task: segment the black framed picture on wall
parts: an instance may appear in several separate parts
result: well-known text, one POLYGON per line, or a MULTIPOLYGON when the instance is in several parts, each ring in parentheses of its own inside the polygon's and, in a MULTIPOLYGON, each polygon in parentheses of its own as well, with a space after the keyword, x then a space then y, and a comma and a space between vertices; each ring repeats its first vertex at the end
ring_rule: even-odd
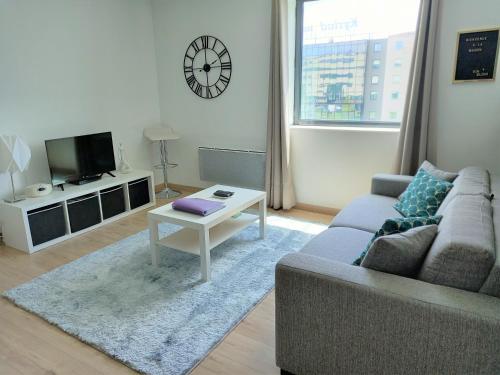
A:
POLYGON ((459 31, 457 38, 455 68, 453 78, 454 83, 466 82, 491 81, 495 80, 497 60, 500 28, 492 28, 477 30, 459 31))

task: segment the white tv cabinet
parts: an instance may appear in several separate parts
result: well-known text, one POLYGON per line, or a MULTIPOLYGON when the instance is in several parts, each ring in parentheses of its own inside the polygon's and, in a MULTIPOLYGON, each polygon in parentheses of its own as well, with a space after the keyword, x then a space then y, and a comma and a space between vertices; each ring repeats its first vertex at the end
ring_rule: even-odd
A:
POLYGON ((113 172, 116 177, 105 175, 99 180, 83 185, 64 185, 64 191, 55 188, 49 195, 37 198, 27 198, 22 201, 14 203, 0 202, 0 220, 3 230, 4 241, 6 245, 29 253, 35 252, 118 219, 142 209, 155 205, 154 177, 151 171, 134 170, 130 173, 124 174, 113 172))

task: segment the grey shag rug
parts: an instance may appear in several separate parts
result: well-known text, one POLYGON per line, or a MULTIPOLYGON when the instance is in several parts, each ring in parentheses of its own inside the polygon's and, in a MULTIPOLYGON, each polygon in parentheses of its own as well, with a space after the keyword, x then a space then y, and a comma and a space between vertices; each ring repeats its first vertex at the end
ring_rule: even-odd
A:
MULTIPOLYGON (((270 217, 266 239, 259 240, 258 225, 254 224, 211 251, 212 279, 209 283, 200 283, 200 257, 166 248, 161 250, 161 265, 157 270, 151 267, 148 231, 143 231, 65 265, 6 292, 4 296, 19 306, 39 316, 70 334, 95 347, 132 368, 146 374, 186 374, 204 358, 209 352, 274 286, 274 268, 278 260, 287 253, 298 251, 312 236, 325 228, 321 225, 306 223, 290 219, 270 217)), ((164 235, 175 232, 179 227, 163 223, 159 230, 164 235)))

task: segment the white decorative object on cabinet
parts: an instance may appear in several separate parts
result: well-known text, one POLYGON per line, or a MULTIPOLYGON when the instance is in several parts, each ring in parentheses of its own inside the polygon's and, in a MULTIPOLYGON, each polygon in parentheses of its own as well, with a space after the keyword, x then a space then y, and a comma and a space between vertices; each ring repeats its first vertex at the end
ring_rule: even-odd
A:
POLYGON ((16 197, 13 174, 17 171, 22 172, 27 169, 31 156, 31 151, 27 144, 19 137, 14 135, 0 135, 0 172, 8 172, 10 175, 12 194, 11 198, 4 200, 7 202, 12 203, 20 201, 25 198, 16 197))

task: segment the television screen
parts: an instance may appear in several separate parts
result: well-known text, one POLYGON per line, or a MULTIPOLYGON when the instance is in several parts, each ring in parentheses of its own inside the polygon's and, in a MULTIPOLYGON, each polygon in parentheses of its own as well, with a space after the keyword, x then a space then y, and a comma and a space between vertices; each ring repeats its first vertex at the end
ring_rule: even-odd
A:
POLYGON ((51 177, 53 185, 60 185, 66 182, 76 182, 98 176, 116 169, 114 155, 113 145, 111 132, 101 133, 49 140, 45 141, 46 149, 51 177))

